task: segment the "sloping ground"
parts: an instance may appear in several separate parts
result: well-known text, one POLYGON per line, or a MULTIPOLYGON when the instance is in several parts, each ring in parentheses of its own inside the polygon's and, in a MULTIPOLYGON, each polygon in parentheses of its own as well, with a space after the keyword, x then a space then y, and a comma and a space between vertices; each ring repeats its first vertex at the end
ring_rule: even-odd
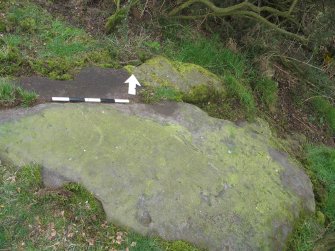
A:
POLYGON ((130 227, 140 233, 158 235, 166 239, 182 239, 213 250, 282 250, 297 218, 303 213, 314 211, 314 197, 309 179, 303 171, 283 153, 277 150, 276 143, 265 123, 236 125, 231 122, 212 118, 195 106, 184 104, 167 103, 153 106, 136 104, 127 106, 63 105, 41 105, 29 110, 5 111, 0 116, 0 157, 17 165, 35 162, 43 166, 43 181, 50 186, 59 186, 68 181, 80 182, 91 191, 101 200, 109 220, 121 225, 130 227))

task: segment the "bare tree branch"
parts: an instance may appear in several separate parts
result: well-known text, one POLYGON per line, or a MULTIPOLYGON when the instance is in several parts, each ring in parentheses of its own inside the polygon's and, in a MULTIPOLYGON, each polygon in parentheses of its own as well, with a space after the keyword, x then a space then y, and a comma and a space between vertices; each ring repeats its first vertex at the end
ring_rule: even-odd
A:
POLYGON ((255 20, 269 27, 282 34, 295 39, 301 42, 306 43, 307 39, 303 36, 290 32, 271 22, 260 14, 263 13, 268 13, 272 15, 284 18, 292 22, 297 23, 293 16, 291 15, 297 4, 299 0, 294 0, 287 11, 282 11, 278 9, 268 6, 257 6, 247 1, 227 7, 217 7, 214 3, 209 0, 188 0, 173 9, 168 15, 170 17, 186 19, 193 19, 202 18, 205 16, 218 16, 222 17, 227 16, 236 16, 248 18, 255 20), (197 3, 202 4, 209 8, 211 12, 204 15, 189 16, 181 15, 177 15, 181 12, 192 5, 197 3))

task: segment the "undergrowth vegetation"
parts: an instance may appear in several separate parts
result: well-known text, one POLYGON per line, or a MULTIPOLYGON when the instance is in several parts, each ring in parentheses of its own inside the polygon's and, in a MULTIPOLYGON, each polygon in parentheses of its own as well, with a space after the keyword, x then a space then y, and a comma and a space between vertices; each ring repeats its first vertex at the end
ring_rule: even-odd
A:
POLYGON ((330 75, 327 72, 327 68, 331 69, 335 64, 333 61, 328 62, 324 62, 323 68, 314 66, 318 64, 315 59, 314 64, 309 64, 289 58, 281 58, 280 62, 293 72, 291 73, 299 79, 299 86, 294 87, 299 94, 296 98, 297 102, 299 108, 303 109, 306 113, 310 114, 310 119, 319 125, 326 125, 329 129, 330 133, 335 134, 335 108, 334 104, 335 88, 334 82, 330 75))
POLYGON ((140 94, 143 102, 148 103, 154 103, 165 100, 172 101, 181 102, 183 97, 182 93, 174 89, 174 88, 162 86, 163 87, 147 87, 143 90, 142 90, 140 94))
MULTIPOLYGON (((322 146, 318 147, 314 146, 310 146, 307 150, 308 168, 314 173, 316 181, 320 183, 324 189, 323 193, 317 193, 322 195, 319 202, 320 204, 319 206, 323 208, 323 211, 328 220, 328 224, 329 223, 335 224, 335 172, 335 151, 334 149, 322 146)), ((335 231, 335 225, 333 227, 335 231)))
POLYGON ((86 65, 93 64, 97 64, 101 66, 112 66, 113 62, 108 51, 102 43, 93 38, 82 29, 72 27, 60 20, 54 18, 46 11, 34 4, 24 1, 22 2, 14 2, 2 3, 3 7, 6 11, 2 22, 5 27, 5 31, 0 38, 0 61, 3 66, 0 70, 0 76, 19 75, 25 73, 37 73, 55 79, 59 79, 63 80, 72 78, 74 73, 80 68, 86 65))
POLYGON ((297 226, 290 241, 290 250, 299 250, 303 251, 308 250, 332 250, 328 248, 334 247, 335 237, 332 233, 335 233, 335 149, 323 146, 317 146, 309 145, 306 150, 306 166, 314 186, 314 191, 316 196, 317 208, 317 212, 315 216, 309 217, 305 217, 297 226))
POLYGON ((6 166, 0 166, 0 250, 39 250, 44 249, 71 250, 85 250, 89 249, 100 250, 148 250, 157 251, 161 250, 178 251, 198 251, 193 246, 181 241, 170 242, 155 238, 145 237, 106 222, 105 215, 101 204, 96 200, 92 194, 76 183, 70 183, 59 189, 49 189, 43 187, 40 167, 33 165, 28 165, 19 170, 6 166))
MULTIPOLYGON (((165 36, 167 36, 167 42, 163 49, 163 53, 167 56, 177 61, 188 63, 193 63, 201 66, 207 69, 221 77, 224 84, 227 88, 228 93, 228 97, 222 98, 215 96, 215 99, 208 99, 206 106, 204 100, 201 103, 203 108, 213 116, 224 118, 227 113, 233 112, 233 116, 225 117, 231 119, 236 119, 244 117, 252 120, 256 113, 256 102, 251 87, 254 76, 251 65, 243 54, 235 52, 228 48, 220 41, 218 37, 212 37, 208 38, 192 31, 190 27, 181 27, 173 25, 164 31, 165 36), (229 102, 231 106, 219 107, 214 104, 229 102), (241 109, 236 109, 236 106, 241 106, 241 109), (239 110, 238 114, 232 111, 239 110), (239 103, 229 101, 234 100, 239 103)), ((213 97, 213 95, 208 96, 213 97)))
POLYGON ((27 91, 20 87, 15 86, 10 80, 2 78, 0 78, 0 107, 12 107, 18 105, 25 107, 31 106, 37 99, 38 95, 35 92, 27 91))
POLYGON ((323 121, 325 121, 329 126, 333 133, 335 133, 335 108, 332 104, 327 98, 323 97, 316 97, 311 100, 311 103, 318 116, 320 120, 320 122, 323 121))

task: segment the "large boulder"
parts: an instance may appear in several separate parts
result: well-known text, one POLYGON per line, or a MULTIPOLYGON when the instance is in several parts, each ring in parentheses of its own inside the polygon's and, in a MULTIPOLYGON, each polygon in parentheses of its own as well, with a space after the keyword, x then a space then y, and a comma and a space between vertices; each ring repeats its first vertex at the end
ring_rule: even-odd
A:
POLYGON ((202 90, 204 86, 211 89, 211 90, 219 92, 221 95, 225 95, 226 92, 222 81, 219 77, 207 70, 197 65, 189 63, 184 63, 170 60, 162 56, 156 56, 137 67, 131 66, 126 67, 129 73, 134 74, 139 80, 144 87, 172 87, 184 93, 188 94, 195 91, 202 90))
POLYGON ((179 103, 167 103, 154 106, 137 104, 122 106, 75 104, 40 105, 30 110, 5 111, 0 114, 0 158, 20 167, 33 161, 43 166, 43 178, 46 185, 55 187, 69 181, 79 182, 92 192, 102 203, 109 220, 122 226, 129 227, 142 234, 157 235, 169 240, 181 239, 211 250, 283 250, 287 239, 296 220, 303 214, 313 211, 315 206, 311 182, 299 165, 278 149, 276 141, 265 123, 247 124, 236 125, 228 121, 212 118, 195 106, 179 103))

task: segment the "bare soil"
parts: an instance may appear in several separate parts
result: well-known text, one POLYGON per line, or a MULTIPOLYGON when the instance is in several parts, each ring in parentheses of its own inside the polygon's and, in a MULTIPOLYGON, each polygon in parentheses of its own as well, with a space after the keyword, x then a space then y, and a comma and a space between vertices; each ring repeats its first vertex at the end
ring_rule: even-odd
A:
POLYGON ((59 0, 53 1, 37 0, 33 0, 42 7, 47 10, 55 16, 59 18, 67 20, 71 24, 77 27, 83 28, 92 35, 96 35, 101 34, 105 32, 105 25, 106 19, 112 14, 111 7, 114 3, 112 1, 104 0, 59 0))

